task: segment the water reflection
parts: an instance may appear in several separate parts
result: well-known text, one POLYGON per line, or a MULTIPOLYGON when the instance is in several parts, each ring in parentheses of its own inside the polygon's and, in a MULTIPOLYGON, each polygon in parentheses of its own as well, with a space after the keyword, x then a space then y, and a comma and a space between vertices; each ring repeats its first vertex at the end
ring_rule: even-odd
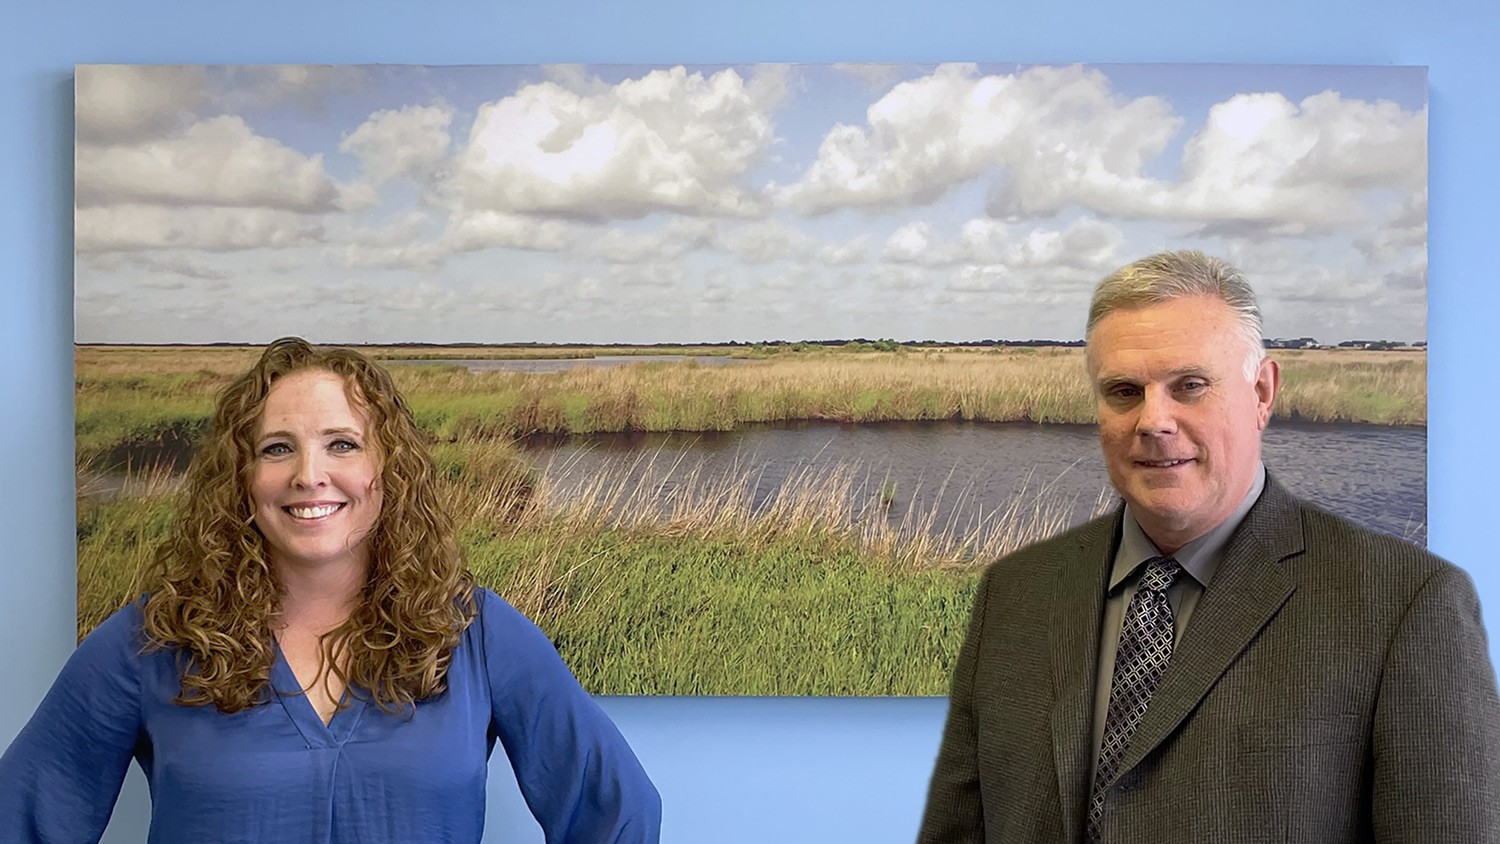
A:
MULTIPOLYGON (((528 444, 538 465, 565 494, 599 473, 657 473, 669 484, 694 474, 712 476, 753 470, 754 501, 764 504, 789 477, 823 466, 853 466, 858 474, 861 498, 883 500, 893 522, 935 509, 937 524, 963 526, 977 523, 1021 496, 1043 493, 1065 501, 1077 522, 1087 518, 1111 492, 1093 426, 943 422, 905 422, 855 425, 813 423, 789 426, 758 426, 734 432, 594 435, 535 440, 528 444)), ((1368 527, 1417 541, 1425 541, 1426 505, 1426 430, 1421 428, 1277 423, 1264 434, 1264 459, 1270 471, 1293 492, 1368 527)))

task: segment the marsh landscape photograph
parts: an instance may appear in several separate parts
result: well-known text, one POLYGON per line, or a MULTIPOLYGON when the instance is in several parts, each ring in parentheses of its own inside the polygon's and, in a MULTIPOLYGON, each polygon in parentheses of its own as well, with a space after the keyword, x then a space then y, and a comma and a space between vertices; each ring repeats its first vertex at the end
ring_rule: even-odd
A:
POLYGON ((1426 539, 1426 78, 1424 68, 1240 65, 861 64, 693 66, 79 66, 76 70, 75 322, 79 636, 130 599, 130 581, 166 531, 181 474, 208 425, 214 395, 279 336, 357 348, 389 368, 430 446, 472 572, 540 625, 589 692, 628 695, 944 695, 980 572, 999 557, 1116 506, 1102 463, 1081 342, 1090 291, 1115 268, 1160 249, 1201 249, 1241 268, 1261 298, 1266 342, 1284 377, 1264 449, 1267 469, 1291 490, 1364 525, 1422 544, 1426 539))

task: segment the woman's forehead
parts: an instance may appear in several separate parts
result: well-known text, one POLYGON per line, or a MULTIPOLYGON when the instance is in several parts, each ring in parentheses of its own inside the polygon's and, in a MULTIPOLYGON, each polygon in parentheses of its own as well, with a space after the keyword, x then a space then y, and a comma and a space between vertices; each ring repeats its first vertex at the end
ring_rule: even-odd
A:
POLYGON ((367 423, 368 413, 356 386, 343 376, 325 369, 310 369, 293 372, 280 378, 270 386, 261 414, 261 428, 274 427, 284 422, 297 421, 303 423, 342 421, 345 426, 356 423, 361 429, 367 423))

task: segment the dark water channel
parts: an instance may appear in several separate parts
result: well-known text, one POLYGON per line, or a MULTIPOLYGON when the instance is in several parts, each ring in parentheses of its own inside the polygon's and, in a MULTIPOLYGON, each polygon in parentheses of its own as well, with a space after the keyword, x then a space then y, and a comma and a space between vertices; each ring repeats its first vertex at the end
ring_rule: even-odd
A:
MULTIPOLYGON (((605 472, 614 478, 649 475, 665 491, 697 472, 700 479, 727 475, 744 477, 752 485, 754 506, 768 502, 789 478, 844 467, 856 476, 856 500, 881 501, 893 525, 934 510, 933 525, 965 530, 1022 497, 1044 495, 1070 509, 1075 523, 1112 500, 1094 426, 944 422, 906 422, 853 425, 810 423, 785 426, 755 426, 732 432, 651 434, 623 433, 533 439, 524 444, 533 461, 564 498, 605 472)), ((1426 539, 1426 428, 1276 422, 1264 435, 1264 459, 1269 470, 1293 492, 1366 526, 1419 542, 1426 539)), ((112 467, 164 465, 171 471, 182 471, 192 453, 188 443, 170 442, 121 449, 104 459, 112 467)), ((117 469, 92 477, 90 494, 109 496, 119 490, 121 475, 117 469)))
MULTIPOLYGON (((892 522, 936 508, 935 525, 966 527, 1005 507, 1018 496, 1048 495, 1072 509, 1074 522, 1085 520, 1102 502, 1112 500, 1094 426, 939 422, 852 425, 814 424, 754 427, 727 433, 586 435, 526 444, 538 466, 565 495, 601 472, 666 475, 666 487, 694 472, 704 475, 735 473, 753 483, 755 504, 765 503, 788 478, 845 464, 856 471, 862 499, 887 499, 892 522)), ((1379 426, 1275 423, 1264 436, 1264 459, 1269 471, 1293 492, 1366 526, 1419 542, 1426 541, 1426 429, 1379 426)))

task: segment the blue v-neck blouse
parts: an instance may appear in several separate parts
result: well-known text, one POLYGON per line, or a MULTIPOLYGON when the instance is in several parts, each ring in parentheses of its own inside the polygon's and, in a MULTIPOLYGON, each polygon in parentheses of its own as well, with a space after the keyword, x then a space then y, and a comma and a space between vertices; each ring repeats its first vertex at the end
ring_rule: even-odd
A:
MULTIPOLYGON (((229 716, 210 706, 177 706, 180 681, 175 652, 142 653, 141 614, 136 604, 115 613, 80 644, 27 726, 0 759, 0 842, 93 842, 103 833, 131 758, 140 762, 153 796, 149 844, 220 842, 435 842, 478 843, 483 833, 488 756, 498 738, 513 765, 523 795, 550 843, 657 842, 660 823, 660 797, 620 733, 576 681, 545 636, 526 618, 489 590, 477 590, 479 613, 453 652, 446 691, 405 714, 389 714, 357 698, 325 726, 304 694, 278 694, 269 702, 229 716)), ((290 668, 278 651, 270 679, 274 689, 300 689, 290 668)))

